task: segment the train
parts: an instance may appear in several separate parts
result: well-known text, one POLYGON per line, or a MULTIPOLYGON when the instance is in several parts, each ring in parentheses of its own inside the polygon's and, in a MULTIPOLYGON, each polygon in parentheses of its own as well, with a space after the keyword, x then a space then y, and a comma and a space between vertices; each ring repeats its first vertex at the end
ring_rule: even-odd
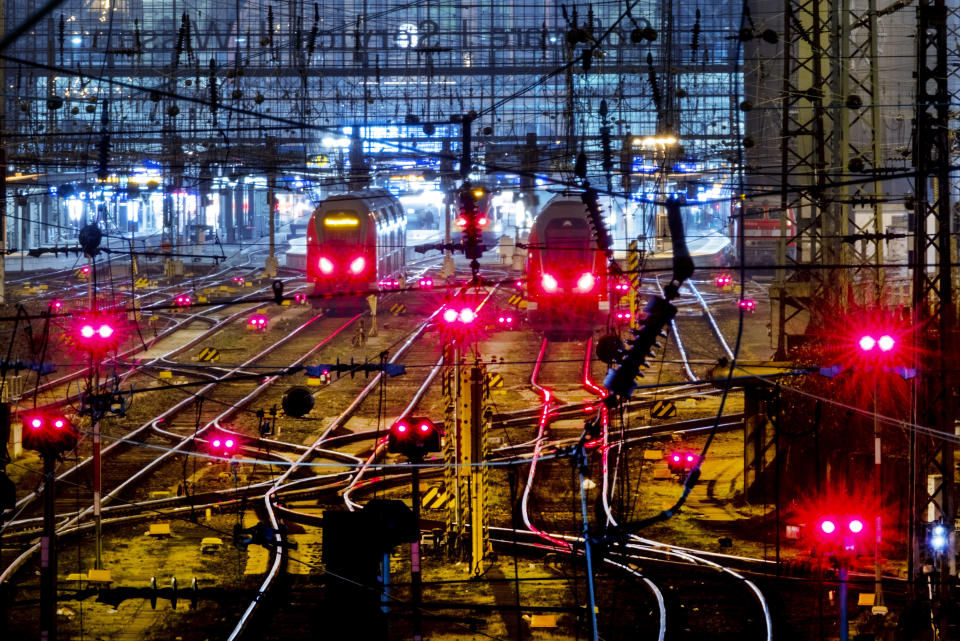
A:
POLYGON ((588 220, 587 211, 579 196, 560 194, 548 201, 533 222, 528 241, 527 274, 528 319, 531 326, 549 336, 575 338, 590 334, 597 325, 602 324, 610 308, 606 259, 605 254, 599 250, 595 236, 588 220))
MULTIPOLYGON (((793 210, 788 208, 785 213, 778 202, 768 202, 761 199, 749 199, 744 204, 742 225, 744 236, 744 256, 738 256, 737 264, 741 261, 747 266, 760 271, 773 271, 777 265, 782 264, 782 259, 779 255, 779 244, 783 243, 784 258, 795 259, 797 250, 795 238, 797 228, 796 219, 793 210)), ((739 203, 735 202, 732 208, 729 224, 730 239, 735 252, 740 252, 740 216, 739 203)))
POLYGON ((403 278, 406 259, 406 222, 404 209, 400 201, 386 190, 372 189, 331 196, 321 202, 311 215, 307 229, 307 251, 306 270, 307 280, 313 284, 313 306, 347 310, 366 305, 365 297, 371 293, 396 286, 403 278))

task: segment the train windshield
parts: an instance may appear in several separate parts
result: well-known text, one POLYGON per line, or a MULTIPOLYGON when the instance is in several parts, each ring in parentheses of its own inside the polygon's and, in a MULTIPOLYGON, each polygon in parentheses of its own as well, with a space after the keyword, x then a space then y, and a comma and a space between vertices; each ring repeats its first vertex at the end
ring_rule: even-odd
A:
POLYGON ((326 213, 323 219, 323 231, 324 245, 349 245, 356 244, 360 238, 360 220, 356 213, 351 211, 332 211, 326 213))
POLYGON ((544 231, 544 244, 547 251, 542 253, 544 266, 548 272, 563 273, 582 270, 585 265, 590 265, 593 258, 591 254, 592 242, 592 233, 585 219, 581 218, 557 218, 548 222, 544 231))

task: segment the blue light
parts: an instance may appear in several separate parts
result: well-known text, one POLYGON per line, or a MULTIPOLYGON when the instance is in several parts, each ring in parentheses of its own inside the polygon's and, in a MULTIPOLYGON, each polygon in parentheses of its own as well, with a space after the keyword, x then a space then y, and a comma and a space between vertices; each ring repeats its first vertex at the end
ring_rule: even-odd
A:
POLYGON ((948 541, 947 536, 947 528, 941 524, 937 524, 931 529, 930 546, 934 551, 943 551, 947 546, 948 541))

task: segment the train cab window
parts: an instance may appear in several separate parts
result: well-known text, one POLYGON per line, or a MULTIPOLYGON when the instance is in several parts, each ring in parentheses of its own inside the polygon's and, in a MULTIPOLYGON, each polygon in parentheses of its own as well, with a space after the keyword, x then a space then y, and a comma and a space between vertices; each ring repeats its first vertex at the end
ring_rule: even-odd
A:
POLYGON ((587 221, 582 218, 557 218, 548 222, 544 231, 543 249, 549 250, 542 253, 545 269, 557 273, 564 273, 569 271, 582 269, 582 266, 591 262, 593 258, 591 254, 592 240, 592 235, 587 221))
POLYGON ((322 229, 324 244, 335 245, 356 244, 360 237, 361 222, 359 217, 354 211, 331 211, 326 214, 323 219, 322 229))

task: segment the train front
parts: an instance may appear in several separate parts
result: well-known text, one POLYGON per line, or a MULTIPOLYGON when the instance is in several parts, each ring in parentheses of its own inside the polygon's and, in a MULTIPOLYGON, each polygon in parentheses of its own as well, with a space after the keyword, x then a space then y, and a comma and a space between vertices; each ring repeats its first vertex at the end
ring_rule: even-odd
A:
POLYGON ((324 304, 333 307, 355 304, 364 293, 376 290, 376 238, 374 226, 365 208, 352 206, 349 201, 339 203, 334 201, 322 203, 311 217, 308 234, 307 251, 307 279, 314 283, 314 295, 329 298, 324 304))
POLYGON ((558 336, 576 337, 590 334, 595 326, 601 323, 609 308, 605 260, 603 253, 598 250, 591 229, 582 211, 582 204, 566 208, 569 213, 544 210, 531 232, 528 268, 528 317, 534 329, 558 336))

